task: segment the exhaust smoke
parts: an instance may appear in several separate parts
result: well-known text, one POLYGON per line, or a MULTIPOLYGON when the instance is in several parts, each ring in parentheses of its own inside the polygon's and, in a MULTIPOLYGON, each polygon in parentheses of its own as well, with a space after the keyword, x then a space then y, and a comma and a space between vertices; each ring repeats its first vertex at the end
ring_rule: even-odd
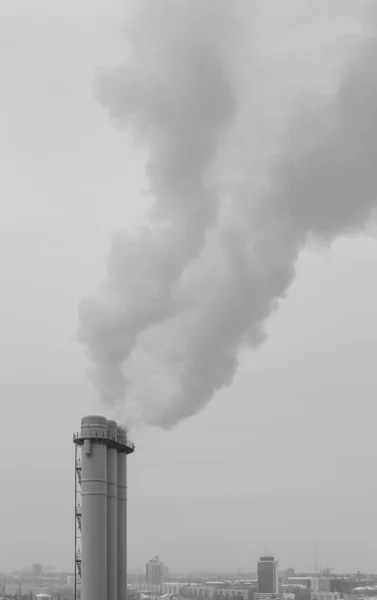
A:
MULTIPOLYGON (((128 419, 137 418, 167 428, 199 411, 210 401, 216 390, 231 383, 237 369, 239 352, 246 347, 255 347, 264 340, 264 324, 293 281, 299 252, 312 238, 329 244, 339 236, 358 233, 367 225, 377 204, 377 172, 374 164, 377 153, 377 49, 376 32, 365 26, 361 45, 355 50, 334 96, 300 113, 284 136, 278 156, 268 162, 267 183, 258 187, 253 132, 245 105, 244 89, 253 94, 253 67, 245 67, 246 48, 250 48, 254 4, 249 1, 209 0, 139 0, 137 17, 130 33, 133 51, 125 65, 97 77, 98 98, 118 123, 131 129, 150 152, 146 172, 154 202, 148 227, 134 236, 123 230, 114 235, 107 266, 107 277, 97 294, 80 302, 80 340, 86 345, 93 368, 92 375, 103 401, 128 419)), ((353 3, 342 2, 342 11, 353 3)))

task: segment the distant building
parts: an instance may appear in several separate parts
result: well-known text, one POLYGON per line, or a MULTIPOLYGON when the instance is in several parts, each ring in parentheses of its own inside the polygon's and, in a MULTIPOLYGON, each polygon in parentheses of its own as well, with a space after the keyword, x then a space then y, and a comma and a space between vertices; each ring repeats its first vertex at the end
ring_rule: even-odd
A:
MULTIPOLYGON (((283 600, 283 594, 262 593, 255 593, 254 596, 254 600, 283 600)), ((294 594, 287 594, 287 597, 290 598, 294 599, 294 594)))
POLYGON ((288 576, 290 577, 285 577, 283 581, 284 585, 302 586, 311 590, 315 590, 315 586, 312 577, 302 577, 288 576))
POLYGON ((146 583, 153 585, 161 585, 166 577, 167 573, 167 568, 160 560, 158 556, 156 556, 146 564, 146 583))
POLYGON ((137 591, 144 596, 154 594, 159 596, 166 595, 172 598, 178 598, 190 600, 254 600, 254 596, 255 586, 240 584, 235 584, 218 581, 216 582, 206 582, 206 584, 182 582, 177 581, 173 582, 166 582, 161 585, 148 584, 141 582, 133 582, 128 585, 129 591, 137 591))
POLYGON ((280 591, 285 599, 292 596, 296 600, 311 600, 312 596, 312 592, 310 588, 303 585, 285 584, 280 585, 280 591))
POLYGON ((319 580, 319 584, 318 588, 320 592, 325 592, 338 593, 344 595, 350 594, 354 589, 363 586, 367 586, 374 583, 366 580, 362 581, 358 579, 354 579, 343 577, 337 577, 339 578, 331 577, 321 577, 319 580))
POLYGON ((20 590, 20 584, 9 584, 7 583, 5 587, 5 595, 14 596, 21 595, 20 590))
POLYGON ((286 569, 285 573, 285 577, 293 577, 295 576, 295 572, 293 568, 291 567, 287 569, 286 569))
POLYGON ((327 577, 320 577, 318 583, 318 591, 321 592, 330 592, 331 590, 331 579, 327 577))
POLYGON ((42 576, 42 565, 39 563, 37 563, 32 565, 32 570, 33 576, 37 578, 42 576))
MULTIPOLYGON (((338 593, 329 592, 323 591, 319 591, 312 594, 312 600, 340 600, 340 594, 338 593)), ((360 597, 357 598, 360 600, 360 597)))
POLYGON ((265 556, 261 557, 258 563, 258 594, 279 594, 279 584, 278 567, 278 563, 273 556, 265 556))

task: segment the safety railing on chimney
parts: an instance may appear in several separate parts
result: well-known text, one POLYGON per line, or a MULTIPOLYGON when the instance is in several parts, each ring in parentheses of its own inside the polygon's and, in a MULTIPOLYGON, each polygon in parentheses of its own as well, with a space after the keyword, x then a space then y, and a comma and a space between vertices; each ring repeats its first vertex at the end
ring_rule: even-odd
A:
POLYGON ((120 436, 116 433, 109 430, 103 431, 93 430, 95 431, 89 429, 90 435, 83 434, 83 432, 79 432, 75 433, 73 437, 73 441, 76 442, 87 437, 91 439, 96 439, 107 440, 117 442, 119 442, 127 447, 133 452, 136 446, 123 435, 120 436))

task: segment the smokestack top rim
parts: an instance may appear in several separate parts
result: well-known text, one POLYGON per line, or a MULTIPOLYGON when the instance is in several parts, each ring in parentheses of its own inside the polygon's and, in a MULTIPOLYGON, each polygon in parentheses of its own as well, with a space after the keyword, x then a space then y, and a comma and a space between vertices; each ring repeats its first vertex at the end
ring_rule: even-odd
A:
POLYGON ((84 427, 88 427, 92 426, 99 427, 103 427, 107 428, 108 421, 107 420, 104 416, 98 415, 86 415, 88 416, 84 416, 81 420, 81 426, 84 427))
POLYGON ((128 438, 128 434, 127 430, 124 426, 118 425, 117 430, 117 439, 118 443, 125 447, 129 446, 130 444, 128 438))
POLYGON ((135 446, 128 438, 127 431, 124 426, 118 426, 116 422, 99 415, 89 415, 81 418, 81 430, 73 435, 73 440, 75 444, 82 447, 86 439, 98 443, 104 444, 109 448, 114 448, 120 453, 130 454, 134 452, 135 446))
POLYGON ((115 434, 117 434, 118 430, 118 426, 116 422, 117 421, 111 420, 107 420, 107 429, 115 434))

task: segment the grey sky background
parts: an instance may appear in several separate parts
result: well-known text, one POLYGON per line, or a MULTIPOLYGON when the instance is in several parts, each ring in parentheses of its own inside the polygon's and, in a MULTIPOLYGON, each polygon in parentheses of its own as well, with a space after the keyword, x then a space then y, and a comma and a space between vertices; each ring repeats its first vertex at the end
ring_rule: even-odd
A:
MULTIPOLYGON (((73 433, 84 413, 94 411, 95 393, 86 376, 87 360, 76 342, 78 301, 96 288, 103 274, 111 235, 119 226, 135 227, 142 221, 147 204, 143 171, 145 156, 126 133, 117 131, 93 94, 94 71, 98 66, 119 64, 127 54, 122 28, 130 17, 131 5, 103 0, 68 0, 64 3, 47 0, 3 0, 0 5, 1 82, 0 113, 1 206, 0 265, 2 276, 0 357, 2 366, 0 382, 3 416, 0 470, 2 490, 0 569, 17 568, 38 560, 59 568, 73 568, 73 433)), ((377 244, 365 236, 350 240, 341 239, 329 249, 311 247, 300 257, 297 280, 268 325, 268 341, 257 351, 244 353, 234 385, 218 394, 204 411, 167 432, 141 427, 132 433, 138 449, 129 461, 129 566, 141 566, 157 552, 172 569, 251 569, 265 548, 276 554, 283 567, 314 568, 314 547, 317 542, 319 565, 343 569, 376 570, 375 392, 377 380, 374 358, 376 354, 377 244)), ((264 0, 253 4, 253 45, 250 50, 254 94, 245 89, 245 105, 258 140, 255 164, 262 162, 266 139, 277 139, 295 108, 314 90, 333 90, 340 64, 358 41, 363 1, 292 1, 264 0)))

